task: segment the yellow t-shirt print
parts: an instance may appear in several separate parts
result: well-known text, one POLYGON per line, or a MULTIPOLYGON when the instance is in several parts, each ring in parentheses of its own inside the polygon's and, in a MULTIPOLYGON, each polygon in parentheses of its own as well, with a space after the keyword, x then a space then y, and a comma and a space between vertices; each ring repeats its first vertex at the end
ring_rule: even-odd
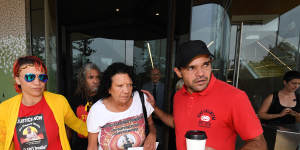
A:
POLYGON ((88 112, 89 112, 90 109, 92 105, 92 102, 91 101, 87 101, 86 105, 85 106, 85 111, 88 112))

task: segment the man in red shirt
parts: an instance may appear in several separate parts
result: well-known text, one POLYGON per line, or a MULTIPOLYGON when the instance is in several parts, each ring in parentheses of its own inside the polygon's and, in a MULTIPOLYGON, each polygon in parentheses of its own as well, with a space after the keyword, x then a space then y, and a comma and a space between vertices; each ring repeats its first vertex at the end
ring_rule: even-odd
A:
POLYGON ((189 130, 201 130, 206 132, 208 138, 206 145, 207 149, 226 150, 234 150, 237 133, 246 142, 241 149, 244 150, 266 150, 267 148, 265 140, 263 136, 263 131, 259 120, 256 115, 246 94, 242 91, 220 80, 216 79, 212 73, 212 68, 211 64, 213 59, 213 55, 209 51, 206 45, 203 41, 197 40, 195 41, 189 41, 181 45, 177 54, 175 67, 174 70, 178 77, 184 79, 184 85, 182 89, 177 92, 174 97, 173 116, 164 112, 157 107, 155 107, 155 103, 151 95, 149 100, 154 106, 156 115, 165 123, 170 126, 175 128, 177 150, 186 150, 185 133, 189 130))

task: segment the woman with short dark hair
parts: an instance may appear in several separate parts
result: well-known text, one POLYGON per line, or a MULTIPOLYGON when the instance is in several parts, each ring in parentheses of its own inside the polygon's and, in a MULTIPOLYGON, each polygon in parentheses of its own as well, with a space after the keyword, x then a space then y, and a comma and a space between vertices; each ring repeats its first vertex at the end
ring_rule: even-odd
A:
POLYGON ((290 72, 286 72, 283 78, 283 85, 284 85, 283 89, 279 90, 279 91, 269 95, 264 101, 258 112, 259 117, 261 118, 263 123, 272 124, 291 124, 296 122, 300 122, 300 96, 295 93, 295 91, 299 88, 300 84, 300 72, 296 71, 288 71, 290 72))

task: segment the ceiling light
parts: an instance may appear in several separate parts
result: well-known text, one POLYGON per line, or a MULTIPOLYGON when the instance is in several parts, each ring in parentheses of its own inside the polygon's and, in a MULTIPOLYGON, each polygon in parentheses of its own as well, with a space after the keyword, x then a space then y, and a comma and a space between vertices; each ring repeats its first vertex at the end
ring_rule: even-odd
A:
POLYGON ((161 15, 159 13, 155 13, 156 17, 157 16, 161 15))
POLYGON ((116 8, 115 11, 118 12, 121 10, 118 8, 116 8))

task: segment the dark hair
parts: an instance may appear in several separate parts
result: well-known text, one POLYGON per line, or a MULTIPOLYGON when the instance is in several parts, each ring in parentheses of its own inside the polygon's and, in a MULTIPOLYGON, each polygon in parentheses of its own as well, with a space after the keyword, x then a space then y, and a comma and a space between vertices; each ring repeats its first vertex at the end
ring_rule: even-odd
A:
POLYGON ((111 88, 112 82, 112 77, 117 74, 128 74, 128 75, 131 79, 133 83, 133 91, 137 90, 136 89, 135 82, 135 76, 132 65, 131 67, 123 63, 114 63, 109 66, 108 67, 103 73, 102 77, 100 81, 100 86, 99 91, 101 98, 106 98, 112 95, 109 94, 109 89, 111 88))
POLYGON ((86 80, 86 72, 90 71, 91 70, 96 70, 99 74, 100 77, 101 72, 99 68, 98 68, 96 64, 92 63, 88 63, 83 67, 81 68, 78 74, 77 79, 77 87, 75 91, 75 95, 81 95, 83 99, 87 99, 89 97, 88 92, 89 94, 89 90, 86 80))
MULTIPOLYGON (((22 68, 20 68, 24 65, 33 65, 38 68, 39 66, 42 71, 45 71, 45 74, 47 74, 47 69, 45 65, 41 59, 35 56, 22 56, 24 57, 20 57, 16 60, 15 61, 13 67, 13 77, 16 78, 14 77, 19 77, 19 74, 22 68)), ((17 93, 21 93, 22 91, 21 86, 16 84, 15 82, 14 87, 15 85, 15 89, 17 93)))
POLYGON ((294 79, 300 79, 300 72, 296 71, 289 71, 287 72, 286 72, 283 78, 284 81, 288 82, 294 79))

